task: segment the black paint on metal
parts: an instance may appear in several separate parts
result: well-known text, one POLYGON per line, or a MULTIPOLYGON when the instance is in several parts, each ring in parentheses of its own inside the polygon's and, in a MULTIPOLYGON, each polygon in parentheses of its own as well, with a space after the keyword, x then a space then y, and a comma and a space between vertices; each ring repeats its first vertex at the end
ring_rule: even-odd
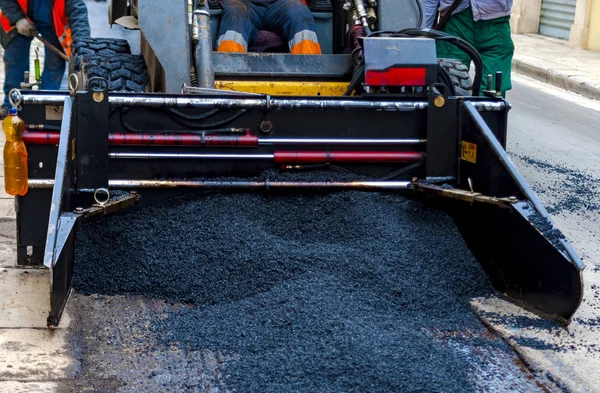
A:
MULTIPOLYGON (((453 186, 467 191, 469 178, 476 192, 492 197, 516 197, 524 203, 539 203, 509 164, 505 152, 507 103, 500 98, 452 97, 445 95, 416 98, 388 97, 363 97, 356 99, 261 97, 256 98, 152 95, 114 95, 104 97, 112 111, 96 122, 103 125, 102 146, 87 146, 93 154, 108 146, 108 130, 127 133, 122 121, 122 111, 127 111, 127 122, 131 128, 145 132, 190 132, 190 126, 174 117, 168 108, 177 107, 188 116, 202 118, 201 122, 220 122, 242 107, 247 110, 224 126, 251 130, 253 135, 267 108, 273 127, 268 138, 428 139, 426 146, 398 146, 399 151, 416 150, 427 153, 426 169, 419 169, 392 179, 404 182, 413 178, 447 178, 453 186), (477 145, 477 161, 473 163, 461 160, 459 146, 462 139, 477 145), (206 118, 202 116, 215 104, 220 109, 206 118), (120 102, 110 106, 111 97, 120 102)), ((517 302, 564 322, 569 320, 581 300, 581 277, 578 264, 571 247, 560 239, 551 242, 549 232, 541 233, 525 214, 512 207, 435 198, 452 214, 467 243, 486 270, 495 286, 517 302)), ((132 181, 182 179, 191 183, 174 183, 175 187, 182 186, 201 187, 226 176, 256 182, 256 189, 269 187, 260 173, 267 169, 282 169, 269 161, 229 160, 199 164, 185 160, 124 160, 113 160, 110 166, 97 166, 97 179, 128 179, 132 181)), ((57 212, 73 212, 77 206, 86 206, 85 199, 98 184, 84 188, 74 168, 68 168, 74 161, 80 167, 81 157, 71 162, 70 140, 61 135, 56 174, 65 173, 64 183, 56 185, 54 199, 63 196, 57 212), (71 190, 86 190, 73 196, 71 190)), ((56 237, 49 252, 60 251, 49 261, 57 261, 53 268, 52 307, 48 324, 56 326, 68 296, 72 271, 74 232, 61 231, 63 247, 56 247, 56 237)), ((75 98, 72 137, 92 140, 97 135, 90 131, 90 115, 83 113, 83 107, 94 108, 98 104, 89 93, 78 93, 75 98)), ((44 105, 56 105, 55 95, 27 93, 27 122, 43 124, 44 105)), ((31 195, 20 200, 28 211, 18 213, 18 227, 21 234, 27 228, 35 228, 33 203, 42 203, 46 190, 32 188, 31 195)), ((375 180, 402 169, 395 165, 358 165, 344 167, 357 175, 359 180, 375 180)), ((29 162, 46 161, 56 152, 56 146, 32 147, 29 162)), ((235 153, 256 155, 269 154, 283 146, 261 145, 252 147, 237 147, 235 153)), ((325 142, 303 146, 305 151, 361 150, 361 146, 333 146, 325 142)), ((176 146, 152 146, 153 152, 170 154, 181 150, 176 146)), ((32 171, 32 179, 52 178, 45 167, 32 171)), ((115 146, 114 152, 132 151, 147 152, 147 147, 115 146)), ((62 129, 69 131, 70 105, 66 106, 62 129)), ((69 223, 53 212, 51 219, 58 227, 69 223)), ((215 147, 211 152, 224 155, 232 151, 227 147, 215 147)), ((386 151, 386 145, 374 145, 373 150, 386 151)), ((143 195, 154 195, 151 190, 143 189, 143 195)), ((156 191, 156 195, 168 195, 167 191, 156 191)), ((84 150, 88 141, 78 141, 84 150)), ((200 153, 202 146, 189 148, 200 153)), ((19 251, 26 245, 19 240, 19 251)), ((165 184, 143 183, 152 186, 165 184)))
POLYGON ((582 301, 583 289, 581 270, 567 259, 564 253, 559 250, 540 232, 533 226, 527 217, 522 214, 515 207, 508 209, 486 204, 455 203, 454 208, 450 210, 460 232, 469 248, 485 270, 495 288, 519 304, 539 314, 567 324, 570 320, 582 301))
MULTIPOLYGON (((520 191, 533 205, 539 214, 554 225, 550 215, 537 196, 530 187, 510 159, 500 143, 496 138, 479 113, 475 109, 471 103, 465 102, 464 106, 484 138, 493 150, 494 154, 497 156, 503 167, 508 173, 520 191)), ((565 250, 571 259, 571 261, 579 270, 583 270, 584 266, 580 259, 568 244, 565 250)))
POLYGON ((74 112, 76 125, 73 134, 75 138, 76 179, 78 188, 105 188, 108 184, 108 174, 107 169, 109 165, 108 153, 109 149, 108 139, 109 131, 109 125, 108 82, 104 80, 105 83, 98 84, 103 90, 93 89, 88 82, 88 91, 77 92, 76 108, 74 112), (77 130, 85 130, 85 133, 78 134, 77 130))
POLYGON ((504 124, 501 119, 505 118, 505 113, 499 113, 495 119, 490 119, 489 124, 480 116, 475 120, 466 109, 468 102, 465 101, 459 108, 459 150, 461 142, 476 144, 476 162, 473 163, 460 158, 460 149, 457 156, 458 158, 459 174, 458 183, 461 188, 469 189, 469 178, 475 191, 489 196, 504 197, 514 196, 524 200, 525 195, 522 194, 517 184, 511 177, 509 172, 504 168, 501 157, 493 147, 485 138, 480 129, 483 124, 489 132, 491 136, 498 144, 498 149, 506 154, 499 140, 506 140, 505 132, 492 131, 490 125, 498 127, 504 124))
POLYGON ((466 243, 487 272, 493 285, 516 302, 534 311, 567 324, 581 303, 583 287, 581 273, 583 265, 570 246, 565 247, 560 244, 566 241, 555 227, 549 214, 512 163, 493 132, 470 102, 464 102, 460 108, 463 113, 461 120, 461 138, 477 145, 477 159, 475 163, 460 160, 460 175, 462 184, 466 184, 466 179, 470 178, 475 191, 497 197, 516 197, 521 201, 510 209, 492 205, 458 203, 450 210, 466 243), (538 215, 548 224, 550 229, 539 228, 531 218, 538 215))
POLYGON ((429 97, 427 116, 427 146, 426 177, 434 177, 457 176, 458 132, 457 112, 458 113, 457 99, 449 99, 445 86, 441 85, 435 84, 431 90, 429 97), (438 92, 434 93, 434 88, 438 92))
POLYGON ((43 265, 44 250, 49 218, 51 194, 51 189, 32 189, 30 188, 26 195, 21 197, 16 197, 16 218, 17 264, 21 266, 39 266, 43 265))

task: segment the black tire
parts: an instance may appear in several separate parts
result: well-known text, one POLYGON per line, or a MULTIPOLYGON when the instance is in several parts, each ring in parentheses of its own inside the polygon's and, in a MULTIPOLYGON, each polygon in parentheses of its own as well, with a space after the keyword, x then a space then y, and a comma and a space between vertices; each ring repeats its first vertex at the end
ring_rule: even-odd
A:
MULTIPOLYGON (((82 56, 80 64, 80 73, 82 76, 82 88, 86 90, 87 82, 94 77, 100 77, 107 80, 109 84, 108 91, 145 92, 149 90, 149 77, 144 59, 141 55, 123 54, 119 54, 108 56, 100 54, 82 56)), ((92 81, 91 87, 97 88, 101 88, 100 81, 92 81)))
POLYGON ((469 69, 461 61, 454 59, 448 59, 444 58, 442 59, 438 59, 438 64, 447 71, 454 86, 454 89, 457 96, 471 96, 472 94, 473 82, 469 74, 469 69))
POLYGON ((88 55, 98 55, 113 56, 119 54, 130 54, 131 50, 129 44, 126 39, 106 38, 84 38, 73 43, 72 48, 72 56, 73 71, 79 71, 83 56, 88 55))

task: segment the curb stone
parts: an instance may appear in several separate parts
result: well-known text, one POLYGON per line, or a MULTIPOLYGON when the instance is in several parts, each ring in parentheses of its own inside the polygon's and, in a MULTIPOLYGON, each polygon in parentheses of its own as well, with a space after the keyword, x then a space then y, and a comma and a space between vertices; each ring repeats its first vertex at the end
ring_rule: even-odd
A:
POLYGON ((530 77, 568 91, 574 92, 591 99, 600 100, 600 86, 597 86, 585 81, 578 80, 579 78, 575 76, 570 76, 566 74, 534 65, 519 59, 513 59, 512 65, 514 72, 530 77))

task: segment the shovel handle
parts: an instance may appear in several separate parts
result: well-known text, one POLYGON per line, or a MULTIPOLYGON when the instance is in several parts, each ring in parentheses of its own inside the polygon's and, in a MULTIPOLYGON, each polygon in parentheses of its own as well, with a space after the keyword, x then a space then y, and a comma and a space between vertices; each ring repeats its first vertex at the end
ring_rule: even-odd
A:
POLYGON ((36 31, 35 33, 35 37, 39 39, 43 44, 56 54, 61 57, 64 61, 68 63, 70 59, 66 56, 64 52, 53 45, 47 40, 43 37, 42 37, 40 33, 36 31))

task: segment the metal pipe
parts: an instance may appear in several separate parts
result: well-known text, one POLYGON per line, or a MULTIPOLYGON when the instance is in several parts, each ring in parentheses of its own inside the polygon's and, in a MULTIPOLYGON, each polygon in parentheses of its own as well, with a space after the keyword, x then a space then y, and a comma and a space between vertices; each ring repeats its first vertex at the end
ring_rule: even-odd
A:
MULTIPOLYGON (((245 108, 250 109, 287 109, 298 108, 323 110, 330 109, 366 109, 394 111, 409 110, 426 110, 428 105, 425 101, 362 100, 351 98, 345 100, 337 99, 275 98, 271 97, 268 105, 265 97, 258 96, 254 98, 220 98, 196 96, 169 96, 154 94, 147 94, 143 95, 112 93, 108 96, 110 107, 196 108, 201 109, 210 109, 214 108, 233 109, 245 108)), ((31 94, 23 93, 23 105, 46 105, 61 106, 68 95, 67 93, 41 94, 31 94)), ((505 101, 472 101, 464 100, 464 102, 470 102, 473 107, 479 111, 503 111, 509 104, 505 101)))
POLYGON ((257 136, 247 135, 230 135, 174 134, 132 134, 118 133, 109 135, 109 145, 126 145, 149 146, 155 145, 166 146, 192 146, 215 147, 258 147, 259 140, 257 136))
MULTIPOLYGON (((263 181, 210 181, 188 180, 122 180, 109 180, 109 187, 113 189, 138 189, 171 188, 214 189, 246 189, 251 190, 262 189, 266 190, 279 189, 351 189, 374 190, 407 190, 412 183, 408 181, 362 181, 340 182, 293 182, 271 181, 267 180, 263 181)), ((33 189, 48 188, 52 188, 54 183, 53 179, 29 179, 29 187, 33 189)))
POLYGON ((331 138, 327 139, 309 138, 265 138, 263 139, 259 139, 259 146, 280 145, 320 145, 324 144, 329 145, 355 145, 364 146, 371 145, 412 145, 425 144, 427 140, 423 139, 344 139, 340 138, 336 139, 331 138))
POLYGON ((206 109, 260 109, 267 105, 265 98, 229 98, 207 97, 163 96, 145 95, 147 96, 129 96, 113 95, 109 97, 109 103, 111 107, 124 107, 129 108, 134 107, 157 108, 173 108, 206 109))
MULTIPOLYGON (((260 139, 256 136, 250 135, 237 135, 239 136, 200 134, 170 134, 148 133, 117 133, 109 135, 109 145, 149 146, 155 145, 166 146, 248 147, 286 145, 299 145, 303 146, 320 145, 359 146, 417 145, 426 143, 426 140, 418 139, 354 139, 332 138, 325 139, 313 138, 268 138, 260 139)), ((28 145, 54 145, 59 144, 60 132, 38 132, 26 131, 23 135, 24 142, 28 145)))
POLYGON ((344 151, 276 151, 273 154, 275 163, 282 164, 317 164, 340 163, 415 163, 423 162, 424 154, 419 152, 406 152, 352 151, 348 152, 344 151))
POLYGON ((211 154, 189 153, 160 153, 128 152, 113 152, 109 153, 110 158, 117 159, 186 159, 209 160, 271 160, 275 163, 280 164, 309 164, 348 163, 415 163, 422 162, 424 158, 424 154, 419 152, 390 152, 368 151, 277 151, 266 154, 211 154))
POLYGON ((62 106, 64 102, 65 98, 70 95, 67 93, 40 94, 31 94, 23 93, 22 98, 23 99, 22 104, 27 105, 43 105, 62 106))
POLYGON ((354 0, 354 2, 355 8, 359 17, 360 22, 362 23, 364 29, 367 34, 370 34, 370 30, 369 25, 367 18, 367 11, 363 2, 363 0, 354 0))
POLYGON ((259 109, 263 110, 276 109, 304 109, 327 110, 352 110, 367 109, 383 111, 408 111, 423 110, 427 108, 427 103, 423 101, 388 101, 345 99, 283 98, 229 98, 207 97, 180 97, 148 96, 140 97, 115 95, 109 97, 109 104, 113 107, 124 107, 169 108, 210 109, 259 109))
POLYGON ((214 69, 213 65, 211 32, 210 23, 210 15, 208 5, 208 1, 203 1, 202 8, 195 11, 194 25, 195 43, 194 58, 196 75, 198 83, 198 87, 203 88, 214 88, 214 69))
POLYGON ((28 179, 28 182, 29 188, 38 189, 44 189, 53 188, 55 183, 54 179, 28 179))

